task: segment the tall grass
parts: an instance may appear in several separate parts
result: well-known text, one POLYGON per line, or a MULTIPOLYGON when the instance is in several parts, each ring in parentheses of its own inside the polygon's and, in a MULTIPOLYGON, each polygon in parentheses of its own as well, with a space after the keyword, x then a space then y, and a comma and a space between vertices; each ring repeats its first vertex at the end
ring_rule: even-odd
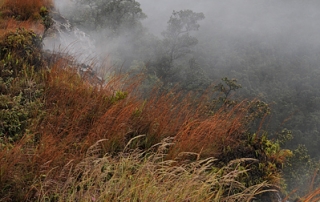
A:
MULTIPOLYGON (((133 79, 125 75, 115 76, 101 86, 92 86, 80 77, 76 68, 70 67, 71 63, 64 59, 58 59, 51 64, 50 71, 44 74, 45 81, 44 102, 45 115, 33 125, 22 139, 11 147, 3 148, 0 152, 0 184, 7 185, 1 187, 2 200, 9 199, 17 201, 43 199, 48 195, 53 198, 53 193, 57 193, 61 199, 73 201, 76 197, 92 197, 103 200, 126 200, 130 197, 148 200, 153 198, 158 199, 163 198, 168 201, 189 199, 195 202, 197 198, 221 200, 225 197, 244 197, 248 199, 265 188, 266 183, 258 184, 249 188, 236 181, 239 175, 243 176, 247 168, 243 167, 243 162, 239 161, 240 166, 224 164, 229 170, 218 168, 223 170, 213 174, 221 180, 233 179, 221 191, 223 183, 213 177, 203 164, 212 166, 212 158, 220 158, 226 148, 233 150, 240 141, 243 134, 246 129, 246 123, 243 118, 248 114, 248 107, 247 102, 240 103, 232 109, 222 108, 213 115, 206 113, 207 101, 206 96, 198 98, 191 94, 186 96, 175 92, 161 93, 155 92, 147 99, 140 99, 137 88, 140 82, 140 78, 133 79), (154 146, 166 138, 173 138, 174 144, 166 148, 168 155, 163 156, 154 153, 154 146), (111 166, 112 172, 118 172, 110 185, 98 175, 103 166, 111 166), (148 153, 144 153, 148 158, 137 158, 142 152, 126 153, 135 148, 148 153), (187 153, 192 155, 196 154, 196 158, 186 160, 181 154, 187 153), (135 181, 125 181, 125 176, 130 177, 128 171, 132 170, 131 178, 135 181), (88 156, 88 152, 95 150, 95 157, 88 156), (99 140, 99 150, 92 147, 99 140), (185 180, 189 180, 185 187, 181 186, 185 180), (120 186, 124 191, 115 193, 120 186), (108 192, 107 186, 111 186, 112 193, 108 192), (188 164, 188 162, 197 160, 195 164, 188 164), (150 192, 141 192, 142 188, 146 189, 150 192), (228 191, 230 186, 237 189, 228 191), (80 185, 81 192, 76 191, 80 185), (198 177, 204 179, 194 181, 198 177), (92 190, 88 191, 88 187, 92 186, 92 190), (235 175, 230 176, 229 171, 235 175)), ((246 154, 239 154, 239 157, 246 157, 246 154)))
POLYGON ((45 32, 44 12, 47 12, 47 9, 52 7, 53 4, 51 0, 2 0, 0 3, 0 38, 9 32, 14 31, 18 28, 24 28, 29 30, 33 30, 37 35, 43 35, 44 30, 45 32))
POLYGON ((5 0, 0 0, 0 7, 2 7, 4 3, 5 0))
POLYGON ((309 193, 308 193, 300 199, 298 200, 297 198, 297 202, 303 201, 304 202, 319 202, 320 200, 320 187, 316 188, 314 188, 315 181, 318 173, 319 172, 318 168, 317 170, 315 170, 314 174, 310 183, 309 189, 309 193))
POLYGON ((319 202, 320 200, 320 188, 318 188, 314 190, 302 198, 301 201, 306 202, 319 202))
POLYGON ((175 166, 175 161, 169 160, 164 160, 165 153, 162 148, 167 146, 168 142, 164 141, 158 145, 158 150, 145 157, 143 152, 135 151, 128 153, 119 153, 118 157, 114 158, 107 154, 101 158, 96 154, 101 150, 100 141, 90 147, 85 158, 77 164, 72 166, 72 162, 66 165, 61 173, 59 181, 52 181, 45 176, 40 182, 41 186, 37 192, 41 202, 53 198, 59 201, 220 201, 251 201, 256 196, 265 192, 270 192, 275 190, 270 189, 271 185, 264 182, 247 188, 236 179, 241 175, 246 172, 235 169, 233 165, 239 165, 241 161, 253 161, 253 159, 239 159, 222 168, 216 172, 208 172, 213 164, 215 158, 209 158, 175 166))
POLYGON ((0 34, 0 38, 1 38, 10 32, 14 32, 17 28, 23 28, 27 30, 31 30, 38 35, 42 35, 44 31, 44 25, 40 23, 37 23, 31 20, 23 21, 18 21, 14 19, 11 18, 7 20, 1 20, 0 18, 0 30, 1 30, 0 34))
POLYGON ((14 18, 14 19, 22 21, 27 20, 37 20, 41 19, 40 12, 41 7, 52 7, 52 4, 53 5, 51 0, 4 0, 4 1, 1 7, 2 13, 2 17, 7 17, 14 18))

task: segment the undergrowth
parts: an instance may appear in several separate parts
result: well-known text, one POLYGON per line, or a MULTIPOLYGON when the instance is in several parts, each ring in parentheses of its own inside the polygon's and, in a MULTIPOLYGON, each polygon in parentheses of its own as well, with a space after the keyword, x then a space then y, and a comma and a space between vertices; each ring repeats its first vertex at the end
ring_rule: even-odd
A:
POLYGON ((138 150, 129 152, 120 152, 116 158, 107 154, 101 157, 99 155, 101 148, 101 143, 108 140, 101 140, 89 148, 84 158, 77 164, 70 162, 65 166, 60 174, 58 182, 50 180, 50 173, 38 179, 41 185, 38 190, 40 201, 52 200, 61 201, 167 201, 250 201, 265 192, 277 191, 270 188, 273 186, 265 182, 249 187, 244 186, 239 180, 239 176, 243 175, 248 171, 239 169, 241 162, 251 162, 255 159, 238 159, 221 168, 215 172, 210 172, 211 168, 216 160, 212 157, 187 163, 180 165, 175 165, 177 161, 171 160, 164 160, 166 156, 165 152, 172 143, 170 138, 166 138, 160 143, 154 146, 155 150, 146 156, 144 152, 138 150))
POLYGON ((28 125, 39 117, 41 113, 43 86, 44 88, 44 75, 42 70, 39 69, 43 66, 41 50, 41 44, 38 36, 31 31, 23 29, 18 29, 14 32, 10 32, 1 39, 0 44, 0 93, 0 116, 1 120, 0 125, 0 145, 7 141, 11 142, 19 140, 23 135, 28 125))
MULTIPOLYGON (((81 78, 77 71, 76 67, 72 68, 67 60, 58 57, 47 72, 41 73, 43 80, 43 115, 29 127, 22 139, 13 143, 11 147, 4 147, 0 152, 1 184, 6 184, 1 189, 1 196, 19 201, 27 200, 33 200, 39 197, 39 191, 48 193, 41 181, 43 177, 48 182, 57 183, 57 190, 61 184, 73 179, 72 177, 61 178, 61 174, 67 165, 79 165, 87 162, 87 154, 95 143, 99 141, 99 148, 95 154, 98 161, 104 161, 114 157, 115 164, 122 164, 121 160, 124 150, 139 149, 142 153, 125 153, 129 155, 141 155, 139 162, 144 162, 146 158, 154 155, 154 146, 166 138, 173 138, 174 144, 167 148, 168 155, 162 156, 163 162, 173 162, 167 169, 181 169, 201 160, 211 158, 215 159, 206 170, 208 176, 213 175, 230 175, 220 170, 226 167, 240 172, 234 177, 239 187, 229 191, 229 185, 216 193, 222 197, 240 196, 243 191, 269 182, 268 188, 277 188, 280 184, 280 177, 281 165, 289 154, 272 142, 263 134, 252 134, 249 130, 250 123, 255 115, 249 110, 257 103, 245 101, 232 106, 223 106, 215 112, 206 113, 210 102, 207 95, 197 98, 191 93, 187 96, 174 92, 162 93, 154 92, 149 99, 141 100, 137 89, 141 79, 134 80, 126 75, 115 76, 102 86, 93 86, 81 78), (236 161, 243 158, 250 158, 250 160, 236 161), (238 161, 235 165, 230 162, 238 161)), ((190 196, 182 193, 177 195, 178 199, 191 197, 193 201, 198 195, 190 196)), ((101 194, 94 197, 102 197, 103 200, 112 199, 110 194, 101 194)), ((222 187, 211 186, 212 191, 211 195, 222 187)), ((187 191, 196 185, 191 184, 181 190, 187 191)), ((74 166, 69 172, 73 175, 76 171, 74 166)), ((128 159, 137 165, 136 158, 128 159)), ((180 179, 190 178, 189 174, 180 179)), ((64 196, 59 190, 55 193, 64 196)), ((153 159, 150 163, 154 166, 153 159)), ((258 190, 263 191, 262 186, 258 190)), ((123 196, 111 196, 117 198, 123 196)), ((113 184, 109 186, 120 186, 113 184)))

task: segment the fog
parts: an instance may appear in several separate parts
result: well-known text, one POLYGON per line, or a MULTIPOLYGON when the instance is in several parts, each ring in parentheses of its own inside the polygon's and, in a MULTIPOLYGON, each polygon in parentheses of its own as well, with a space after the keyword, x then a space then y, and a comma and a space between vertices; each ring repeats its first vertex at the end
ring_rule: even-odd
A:
MULTIPOLYGON (((159 1, 151 0, 137 0, 141 5, 142 10, 148 17, 141 22, 150 32, 161 39, 161 33, 166 29, 167 23, 172 12, 187 9, 193 10, 195 12, 203 12, 206 18, 199 22, 201 26, 199 32, 195 33, 199 41, 199 47, 205 46, 206 49, 213 51, 217 55, 231 54, 233 50, 234 46, 247 46, 248 43, 254 43, 261 48, 268 47, 278 50, 278 54, 290 54, 300 52, 304 54, 307 51, 318 50, 320 43, 320 14, 319 10, 320 6, 320 1, 294 1, 284 0, 280 1, 274 0, 243 0, 239 1, 233 0, 163 0, 159 1)), ((98 41, 95 52, 98 54, 106 56, 116 48, 126 45, 130 49, 130 42, 128 42, 127 37, 119 37, 111 42, 105 43, 103 37, 107 34, 100 32, 95 32, 91 29, 89 32, 92 41, 98 41)), ((55 5, 58 11, 67 18, 80 12, 75 10, 76 6, 75 1, 69 0, 65 1, 61 0, 55 0, 55 5)), ((70 37, 69 43, 73 45, 78 53, 80 49, 76 41, 84 41, 76 37, 70 37)), ((62 44, 55 44, 55 48, 60 47, 62 44)), ((65 40, 64 44, 68 43, 65 40)), ((66 46, 70 49, 73 48, 66 46)))
MULTIPOLYGON (((268 46, 275 46, 275 48, 280 50, 284 53, 289 52, 315 49, 317 50, 320 44, 320 40, 319 36, 320 32, 320 14, 319 10, 320 6, 320 1, 293 1, 285 0, 281 1, 271 0, 243 0, 239 1, 233 0, 163 0, 159 1, 151 0, 137 0, 141 5, 142 10, 148 17, 142 21, 143 25, 148 28, 149 32, 161 38, 161 32, 165 30, 170 16, 174 10, 177 11, 187 9, 193 10, 195 12, 203 12, 206 18, 200 22, 201 27, 198 33, 198 38, 201 44, 205 44, 209 47, 219 43, 220 49, 223 43, 227 43, 230 49, 230 44, 235 45, 231 40, 236 40, 237 45, 242 45, 253 41, 258 40, 260 44, 264 43, 268 46)), ((55 0, 56 8, 66 17, 74 15, 75 1, 67 0, 68 1, 59 0, 55 0)), ((95 34, 90 30, 97 40, 101 41, 99 34, 95 34)), ((118 39, 119 44, 116 43, 111 46, 121 46, 123 41, 118 39)), ((100 51, 106 48, 97 47, 100 51)))
MULTIPOLYGON (((318 48, 320 44, 320 40, 319 36, 320 30, 319 11, 320 5, 320 1, 293 1, 259 0, 255 1, 251 0, 243 0, 239 1, 233 0, 226 0, 222 1, 216 0, 164 0, 160 1, 144 0, 140 0, 141 6, 143 10, 148 16, 144 23, 152 33, 157 34, 164 30, 168 19, 173 10, 191 9, 196 12, 203 12, 207 18, 201 24, 200 32, 205 35, 221 35, 228 36, 232 39, 236 38, 241 39, 241 43, 248 42, 244 40, 246 36, 251 40, 254 38, 258 38, 267 42, 275 42, 282 41, 283 45, 288 46, 288 48, 298 48, 301 46, 309 46, 309 48, 318 48)), ((216 40, 213 36, 210 40, 216 40)), ((229 39, 225 38, 226 42, 229 39)))

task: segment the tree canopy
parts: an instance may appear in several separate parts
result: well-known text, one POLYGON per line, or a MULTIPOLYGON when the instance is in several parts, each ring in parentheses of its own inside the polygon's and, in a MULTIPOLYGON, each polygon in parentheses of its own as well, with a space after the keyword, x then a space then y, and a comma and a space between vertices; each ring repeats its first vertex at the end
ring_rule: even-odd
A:
POLYGON ((147 16, 143 13, 139 3, 134 0, 81 0, 77 0, 76 3, 77 3, 78 11, 72 18, 73 21, 82 26, 87 28, 100 29, 110 29, 114 33, 118 34, 121 29, 131 29, 138 25, 140 21, 147 16))

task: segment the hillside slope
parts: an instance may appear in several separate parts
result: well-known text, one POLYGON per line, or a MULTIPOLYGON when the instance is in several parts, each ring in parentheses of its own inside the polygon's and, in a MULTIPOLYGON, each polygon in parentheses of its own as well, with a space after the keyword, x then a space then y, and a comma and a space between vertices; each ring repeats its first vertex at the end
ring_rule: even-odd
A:
MULTIPOLYGON (((261 129, 269 110, 268 105, 258 100, 237 100, 226 99, 213 88, 200 95, 192 92, 185 94, 174 90, 164 91, 156 87, 147 95, 140 92, 145 75, 115 74, 102 84, 96 85, 92 84, 86 75, 79 73, 80 65, 69 55, 62 53, 49 53, 42 50, 42 37, 50 24, 49 10, 53 8, 49 1, 32 0, 24 1, 1 1, 0 75, 0 201, 251 201, 255 198, 261 201, 279 201, 280 194, 284 189, 282 170, 287 158, 293 155, 291 151, 281 149, 279 141, 268 140, 267 133, 261 129)), ((304 201, 311 201, 318 196, 317 190, 304 201)))

